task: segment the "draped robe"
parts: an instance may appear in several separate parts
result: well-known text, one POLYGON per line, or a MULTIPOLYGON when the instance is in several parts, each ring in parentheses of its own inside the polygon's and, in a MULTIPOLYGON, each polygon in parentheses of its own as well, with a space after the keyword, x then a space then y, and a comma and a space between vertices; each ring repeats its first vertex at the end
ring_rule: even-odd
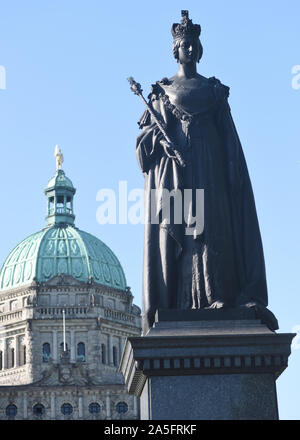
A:
POLYGON ((157 117, 164 123, 169 136, 186 163, 184 168, 179 165, 177 161, 167 156, 160 142, 162 135, 149 111, 147 109, 138 123, 142 131, 137 140, 136 150, 138 163, 145 177, 145 229, 143 287, 143 335, 152 326, 156 309, 187 309, 208 307, 218 300, 233 308, 251 302, 266 308, 268 302, 264 259, 261 239, 252 188, 242 148, 231 114, 228 102, 229 88, 214 78, 208 78, 199 91, 199 105, 196 113, 191 113, 180 106, 180 89, 172 104, 167 93, 168 87, 172 87, 172 80, 165 79, 154 84, 148 101, 157 117), (156 223, 151 222, 151 189, 183 190, 187 188, 204 190, 204 230, 198 237, 185 235, 185 224, 176 224, 172 218, 167 225, 163 220, 156 223))

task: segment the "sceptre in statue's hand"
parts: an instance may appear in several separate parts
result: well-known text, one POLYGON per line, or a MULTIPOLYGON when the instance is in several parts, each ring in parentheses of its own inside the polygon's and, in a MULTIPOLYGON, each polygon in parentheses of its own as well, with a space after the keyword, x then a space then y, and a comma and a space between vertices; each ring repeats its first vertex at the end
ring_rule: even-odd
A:
POLYGON ((166 132, 162 122, 157 118, 152 109, 145 99, 142 93, 142 89, 140 84, 135 81, 133 77, 129 77, 128 80, 130 84, 132 92, 140 97, 143 101, 146 107, 150 113, 158 127, 164 138, 161 141, 161 145, 162 145, 167 156, 172 159, 175 159, 181 167, 185 167, 185 163, 180 153, 175 147, 173 143, 166 132))

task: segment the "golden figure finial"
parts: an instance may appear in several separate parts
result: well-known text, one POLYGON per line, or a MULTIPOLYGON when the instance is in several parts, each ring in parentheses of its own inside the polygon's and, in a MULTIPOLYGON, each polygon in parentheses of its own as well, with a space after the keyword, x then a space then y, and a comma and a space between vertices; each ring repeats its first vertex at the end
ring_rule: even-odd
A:
POLYGON ((55 147, 54 156, 56 159, 56 170, 60 169, 62 168, 62 164, 64 160, 64 158, 61 149, 60 149, 57 144, 55 147))

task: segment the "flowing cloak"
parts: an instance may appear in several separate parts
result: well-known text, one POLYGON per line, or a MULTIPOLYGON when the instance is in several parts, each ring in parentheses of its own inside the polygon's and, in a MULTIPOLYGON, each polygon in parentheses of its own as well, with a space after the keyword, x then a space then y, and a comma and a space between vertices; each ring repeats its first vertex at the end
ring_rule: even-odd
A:
MULTIPOLYGON (((139 165, 145 177, 145 230, 143 284, 143 335, 152 326, 156 309, 189 308, 200 308, 221 300, 231 307, 253 303, 266 307, 268 302, 264 259, 261 239, 252 188, 242 148, 231 114, 228 102, 229 88, 213 77, 208 79, 203 91, 203 98, 197 113, 190 114, 178 105, 171 104, 165 88, 172 82, 166 78, 153 85, 149 98, 149 103, 157 117, 164 122, 169 136, 187 163, 185 168, 180 167, 175 160, 167 156, 160 142, 162 136, 149 111, 147 109, 138 123, 142 131, 137 140, 136 152, 139 165), (205 301, 196 305, 182 303, 178 277, 185 240, 185 227, 181 224, 177 224, 171 219, 167 225, 164 221, 154 222, 151 216, 151 190, 182 190, 188 186, 204 190, 204 230, 198 242, 198 264, 201 281, 202 297, 204 290, 205 301)), ((161 211, 160 200, 156 201, 156 212, 161 211)))

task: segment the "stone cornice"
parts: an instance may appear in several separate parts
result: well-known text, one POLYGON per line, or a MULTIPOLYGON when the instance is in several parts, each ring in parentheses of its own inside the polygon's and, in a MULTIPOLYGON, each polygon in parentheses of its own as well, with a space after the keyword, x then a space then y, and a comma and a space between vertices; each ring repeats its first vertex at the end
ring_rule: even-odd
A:
POLYGON ((32 294, 32 292, 37 290, 37 286, 35 285, 26 285, 28 286, 23 286, 18 288, 7 290, 0 292, 0 298, 1 302, 3 300, 11 299, 24 296, 31 294, 32 294))
POLYGON ((22 321, 24 322, 20 322, 14 323, 9 325, 9 330, 8 328, 0 329, 3 330, 0 335, 1 338, 4 337, 6 338, 11 337, 18 335, 25 334, 26 332, 26 326, 27 322, 25 321, 26 322, 22 321))
MULTIPOLYGON (((0 380, 4 378, 13 376, 19 374, 27 372, 29 366, 25 365, 21 367, 12 368, 3 370, 0 373, 0 380)), ((1 384, 0 387, 1 389, 1 384)))
POLYGON ((214 374, 263 373, 273 373, 276 378, 286 369, 290 350, 290 343, 295 334, 262 334, 250 335, 246 334, 236 335, 221 335, 153 337, 149 336, 144 337, 128 338, 120 364, 120 370, 124 375, 126 384, 130 393, 140 395, 147 377, 152 376, 161 376, 165 375, 172 376, 214 374))
POLYGON ((67 393, 72 394, 82 393, 86 395, 91 394, 100 393, 104 393, 107 395, 113 396, 115 392, 118 397, 120 392, 124 392, 124 394, 128 394, 126 388, 124 384, 114 384, 92 385, 50 385, 37 386, 32 383, 27 384, 14 386, 0 386, 0 397, 12 393, 20 392, 35 395, 33 394, 41 393, 46 395, 50 395, 54 391, 56 396, 63 395, 67 393))
POLYGON ((133 324, 135 323, 135 319, 138 318, 137 315, 135 315, 122 311, 105 307, 103 310, 104 318, 105 319, 109 320, 127 322, 125 323, 133 324))
POLYGON ((133 337, 137 336, 141 329, 134 327, 129 327, 116 329, 116 328, 111 326, 102 324, 101 327, 101 333, 104 334, 109 334, 117 336, 128 337, 133 337), (131 333, 129 336, 128 333, 131 333))
POLYGON ((88 291, 93 290, 97 293, 112 295, 118 295, 127 299, 132 296, 131 292, 117 289, 112 287, 96 283, 92 280, 91 282, 87 282, 79 281, 69 275, 62 275, 62 281, 58 282, 60 276, 55 276, 49 281, 38 284, 38 292, 46 292, 56 290, 70 292, 71 291, 88 291), (52 283, 55 281, 55 284, 52 283))

